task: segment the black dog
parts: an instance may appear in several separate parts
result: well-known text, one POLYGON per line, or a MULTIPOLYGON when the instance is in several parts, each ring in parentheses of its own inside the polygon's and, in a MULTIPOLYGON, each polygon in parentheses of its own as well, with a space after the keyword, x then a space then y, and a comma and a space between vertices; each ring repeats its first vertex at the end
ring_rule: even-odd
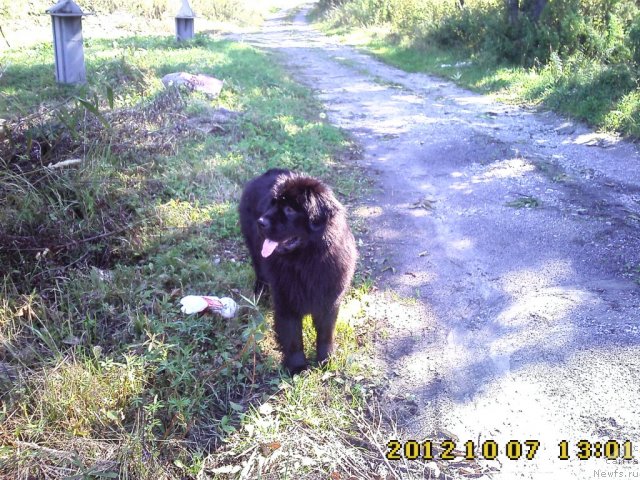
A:
POLYGON ((317 335, 316 349, 318 362, 323 363, 334 350, 334 329, 341 299, 350 285, 354 273, 357 254, 354 238, 347 223, 345 209, 335 197, 330 188, 317 179, 281 169, 273 169, 250 181, 244 188, 239 207, 241 229, 251 256, 256 276, 255 290, 257 295, 265 284, 269 285, 274 306, 276 336, 283 355, 283 364, 291 374, 300 372, 308 366, 303 350, 302 319, 306 314, 311 314, 317 335))

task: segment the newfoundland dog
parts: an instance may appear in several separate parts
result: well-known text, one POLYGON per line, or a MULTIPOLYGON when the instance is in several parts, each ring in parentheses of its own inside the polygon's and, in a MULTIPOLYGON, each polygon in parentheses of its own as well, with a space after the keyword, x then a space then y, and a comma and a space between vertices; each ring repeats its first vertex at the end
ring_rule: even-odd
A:
POLYGON ((357 255, 355 242, 347 222, 345 210, 328 186, 317 179, 282 169, 272 169, 247 183, 243 191, 239 207, 241 229, 250 253, 256 275, 255 293, 259 294, 264 285, 269 285, 275 313, 274 327, 278 343, 283 355, 283 364, 291 375, 307 368, 307 361, 303 352, 302 319, 306 314, 311 314, 317 335, 316 350, 318 363, 326 361, 334 349, 334 331, 341 299, 350 285, 354 273, 357 255))

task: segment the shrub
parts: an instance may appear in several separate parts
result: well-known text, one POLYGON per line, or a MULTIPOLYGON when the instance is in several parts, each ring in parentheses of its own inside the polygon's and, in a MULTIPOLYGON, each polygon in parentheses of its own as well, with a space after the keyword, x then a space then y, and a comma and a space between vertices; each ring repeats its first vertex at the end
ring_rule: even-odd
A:
POLYGON ((339 19, 344 24, 388 23, 396 33, 418 44, 434 44, 446 47, 466 50, 472 54, 486 56, 494 60, 531 65, 547 62, 554 51, 563 59, 579 53, 607 63, 625 63, 632 59, 638 64, 640 59, 640 7, 631 0, 548 0, 543 10, 539 11, 537 3, 530 0, 520 0, 517 22, 510 21, 505 0, 435 0, 323 0, 320 5, 333 10, 332 19, 339 19))

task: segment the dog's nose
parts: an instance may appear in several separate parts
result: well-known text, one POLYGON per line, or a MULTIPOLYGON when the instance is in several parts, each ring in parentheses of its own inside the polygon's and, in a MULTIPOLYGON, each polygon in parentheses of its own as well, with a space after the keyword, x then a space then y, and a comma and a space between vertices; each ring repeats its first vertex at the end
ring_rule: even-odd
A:
POLYGON ((258 227, 263 230, 268 228, 270 224, 269 222, 266 218, 262 217, 260 217, 257 221, 258 227))

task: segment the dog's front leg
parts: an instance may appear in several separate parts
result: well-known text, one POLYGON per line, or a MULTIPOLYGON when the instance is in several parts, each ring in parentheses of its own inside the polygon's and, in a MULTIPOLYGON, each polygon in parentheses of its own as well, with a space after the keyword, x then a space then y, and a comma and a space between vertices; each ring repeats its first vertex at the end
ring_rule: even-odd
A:
POLYGON ((291 375, 298 373, 306 369, 308 365, 303 349, 302 322, 302 315, 295 314, 283 307, 276 304, 274 326, 277 340, 283 355, 283 365, 291 375))
POLYGON ((334 333, 339 309, 339 305, 335 305, 319 312, 312 314, 314 326, 317 334, 316 345, 317 360, 319 364, 326 362, 335 349, 334 338, 334 333))

